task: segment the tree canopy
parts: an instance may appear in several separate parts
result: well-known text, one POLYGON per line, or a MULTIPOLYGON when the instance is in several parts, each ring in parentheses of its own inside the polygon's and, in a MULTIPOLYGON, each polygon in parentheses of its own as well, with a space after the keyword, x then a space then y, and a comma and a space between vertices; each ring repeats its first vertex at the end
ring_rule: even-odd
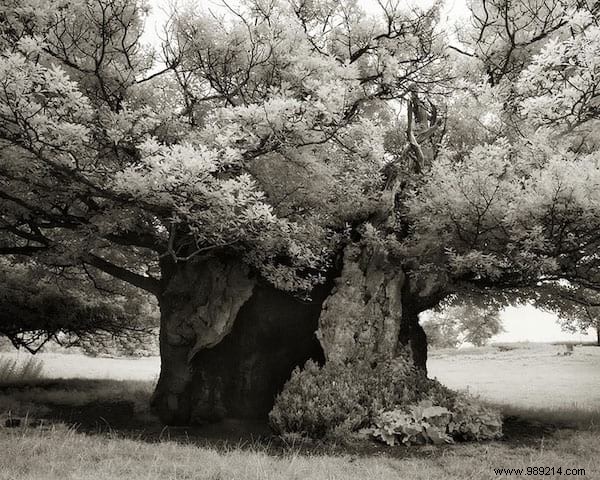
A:
POLYGON ((122 351, 149 350, 143 344, 151 345, 158 322, 156 301, 142 291, 128 285, 118 285, 107 275, 95 277, 93 283, 84 270, 79 272, 69 269, 65 271, 51 270, 33 265, 9 263, 4 260, 0 262, 0 334, 8 338, 16 348, 24 348, 33 353, 38 352, 47 342, 52 341, 63 346, 80 346, 91 352, 106 349, 111 345, 120 346, 122 351))
POLYGON ((387 0, 367 14, 357 1, 298 0, 246 1, 217 17, 207 9, 191 8, 172 11, 159 54, 140 40, 149 6, 140 0, 9 0, 0 7, 0 254, 23 265, 110 275, 159 296, 168 266, 201 257, 227 255, 242 258, 258 275, 282 290, 308 291, 319 281, 345 243, 356 240, 385 248, 396 267, 410 276, 423 310, 458 291, 535 287, 560 282, 595 290, 600 286, 599 104, 600 52, 599 2, 579 0, 472 0, 470 19, 454 31, 439 22, 440 3, 422 9, 387 0))

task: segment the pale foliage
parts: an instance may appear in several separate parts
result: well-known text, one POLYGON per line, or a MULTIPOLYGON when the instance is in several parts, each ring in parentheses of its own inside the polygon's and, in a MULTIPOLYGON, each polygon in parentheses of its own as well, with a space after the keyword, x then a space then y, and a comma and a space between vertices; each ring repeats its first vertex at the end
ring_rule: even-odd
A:
POLYGON ((429 10, 403 9, 383 1, 376 16, 364 14, 357 2, 249 1, 218 20, 202 9, 182 9, 171 16, 162 50, 165 71, 153 74, 155 54, 139 41, 147 6, 133 0, 13 1, 1 8, 0 105, 2 254, 40 254, 37 260, 54 264, 91 265, 155 293, 165 263, 185 262, 208 255, 237 255, 280 289, 308 290, 319 280, 344 242, 357 233, 365 243, 389 249, 392 258, 413 280, 410 287, 436 302, 461 286, 528 286, 561 278, 593 288, 600 285, 597 253, 600 212, 598 149, 600 42, 597 8, 582 2, 529 0, 473 2, 473 21, 460 29, 456 46, 437 25, 439 4, 429 10))

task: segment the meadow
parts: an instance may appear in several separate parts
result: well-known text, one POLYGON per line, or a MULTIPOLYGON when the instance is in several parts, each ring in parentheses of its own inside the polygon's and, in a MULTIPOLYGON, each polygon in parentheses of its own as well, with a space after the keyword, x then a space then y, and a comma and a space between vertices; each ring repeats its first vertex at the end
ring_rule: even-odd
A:
POLYGON ((0 369, 0 480, 91 479, 389 479, 489 479, 524 475, 494 473, 499 468, 555 467, 555 474, 531 476, 542 478, 562 478, 574 470, 579 474, 569 478, 600 479, 600 347, 576 347, 571 355, 564 355, 564 346, 525 344, 501 350, 495 347, 455 351, 433 351, 429 361, 430 374, 453 388, 465 389, 500 407, 506 415, 505 439, 495 442, 442 446, 401 447, 341 445, 285 445, 270 437, 264 426, 245 422, 229 422, 218 426, 190 428, 162 428, 149 412, 147 404, 158 369, 157 358, 129 359, 92 358, 74 354, 49 353, 40 355, 38 363, 31 363, 24 354, 3 353, 0 358, 1 366, 15 360, 24 367, 20 379, 17 368, 13 368, 12 379, 0 369))

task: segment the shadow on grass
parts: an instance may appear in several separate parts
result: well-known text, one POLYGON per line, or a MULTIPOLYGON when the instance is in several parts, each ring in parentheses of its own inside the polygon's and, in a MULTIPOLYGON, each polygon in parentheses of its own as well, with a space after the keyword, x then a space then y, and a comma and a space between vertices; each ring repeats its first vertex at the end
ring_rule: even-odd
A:
MULTIPOLYGON (((63 423, 85 433, 115 436, 152 443, 170 441, 210 448, 225 449, 233 448, 265 451, 272 455, 284 455, 293 452, 309 454, 349 454, 358 456, 383 454, 397 458, 438 456, 453 446, 403 448, 391 447, 373 442, 361 442, 340 444, 305 442, 290 444, 284 442, 269 429, 266 420, 237 420, 231 419, 209 425, 182 427, 164 427, 149 409, 149 401, 154 386, 153 382, 79 379, 36 380, 27 384, 0 385, 0 412, 6 412, 12 418, 27 417, 51 423, 63 423)), ((548 414, 535 416, 536 411, 513 412, 507 416, 504 429, 505 435, 503 442, 516 447, 527 446, 536 446, 558 429, 570 426, 552 421, 556 419, 548 414)))
POLYGON ((0 384, 0 412, 3 426, 6 419, 28 419, 42 420, 46 423, 62 423, 83 433, 117 436, 152 443, 169 441, 215 448, 232 448, 267 449, 272 454, 287 447, 271 432, 266 420, 237 420, 231 419, 211 424, 181 427, 168 427, 161 424, 157 417, 152 414, 149 407, 150 399, 154 386, 153 382, 88 379, 64 379, 48 380, 43 379, 24 383, 0 384))

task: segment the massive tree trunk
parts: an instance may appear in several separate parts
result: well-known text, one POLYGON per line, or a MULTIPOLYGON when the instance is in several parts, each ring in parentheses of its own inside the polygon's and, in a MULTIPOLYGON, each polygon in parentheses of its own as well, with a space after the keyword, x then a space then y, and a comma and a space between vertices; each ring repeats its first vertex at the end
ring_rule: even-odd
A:
POLYGON ((425 371, 427 355, 426 335, 418 323, 418 309, 413 306, 407 277, 391 263, 383 251, 352 244, 345 248, 342 271, 332 272, 329 281, 315 289, 309 302, 256 281, 242 262, 231 258, 212 259, 178 264, 165 262, 163 266, 163 289, 159 299, 161 310, 161 373, 152 403, 163 422, 169 424, 201 423, 226 418, 265 418, 272 407, 275 397, 289 378, 293 369, 312 358, 318 361, 346 361, 358 358, 393 358, 404 347, 408 348, 416 365, 425 371))
POLYGON ((179 263, 164 261, 162 265, 163 287, 159 300, 161 312, 160 340, 161 368, 160 376, 152 401, 152 406, 164 423, 173 425, 189 423, 194 406, 192 402, 192 359, 197 352, 216 345, 231 331, 239 310, 251 295, 256 282, 250 275, 247 267, 233 259, 210 259, 202 261, 179 263))

